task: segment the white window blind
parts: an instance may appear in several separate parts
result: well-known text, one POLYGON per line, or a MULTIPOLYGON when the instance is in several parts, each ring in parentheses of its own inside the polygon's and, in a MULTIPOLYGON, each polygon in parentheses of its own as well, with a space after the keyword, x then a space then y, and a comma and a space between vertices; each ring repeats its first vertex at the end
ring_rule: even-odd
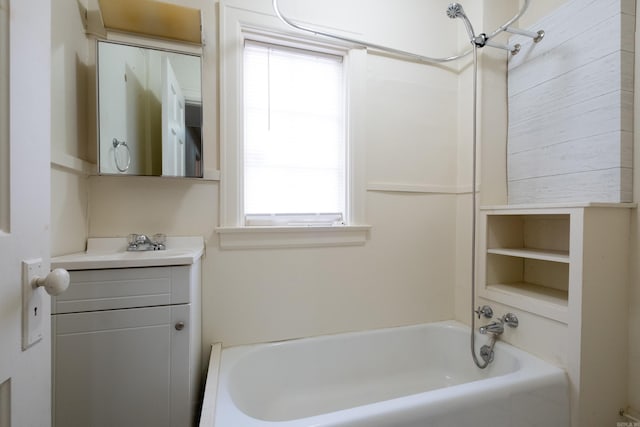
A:
POLYGON ((343 60, 341 56, 246 40, 244 50, 244 123, 243 168, 245 225, 268 224, 267 217, 280 218, 272 224, 281 226, 283 218, 293 218, 288 224, 313 224, 316 218, 319 223, 327 224, 327 214, 331 214, 331 218, 344 218, 347 198, 345 91, 343 71, 343 60))

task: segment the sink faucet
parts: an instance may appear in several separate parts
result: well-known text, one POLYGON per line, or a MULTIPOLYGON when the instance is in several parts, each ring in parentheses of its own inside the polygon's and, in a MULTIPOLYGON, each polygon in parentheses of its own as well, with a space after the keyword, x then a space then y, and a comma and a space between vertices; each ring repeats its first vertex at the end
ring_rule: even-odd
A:
POLYGON ((504 331, 504 325, 514 328, 518 326, 519 322, 515 314, 511 313, 507 313, 497 320, 479 328, 479 332, 482 334, 491 334, 495 336, 501 335, 504 331))
POLYGON ((148 251, 163 250, 167 248, 164 243, 165 239, 165 236, 161 234, 154 235, 154 240, 150 239, 147 235, 143 234, 129 234, 129 241, 127 251, 148 251))

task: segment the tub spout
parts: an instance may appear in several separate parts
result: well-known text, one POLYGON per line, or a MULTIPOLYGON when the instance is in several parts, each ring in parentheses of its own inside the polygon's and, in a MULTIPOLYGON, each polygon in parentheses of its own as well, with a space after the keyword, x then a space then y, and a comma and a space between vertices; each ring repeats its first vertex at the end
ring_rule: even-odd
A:
POLYGON ((502 321, 498 320, 499 321, 494 321, 486 325, 482 326, 478 329, 481 334, 487 334, 489 333, 495 335, 501 335, 504 331, 504 325, 502 321))
POLYGON ((507 313, 495 321, 492 322, 479 328, 479 332, 482 334, 491 334, 495 336, 501 335, 504 331, 504 325, 514 328, 518 326, 519 322, 515 314, 511 313, 507 313))

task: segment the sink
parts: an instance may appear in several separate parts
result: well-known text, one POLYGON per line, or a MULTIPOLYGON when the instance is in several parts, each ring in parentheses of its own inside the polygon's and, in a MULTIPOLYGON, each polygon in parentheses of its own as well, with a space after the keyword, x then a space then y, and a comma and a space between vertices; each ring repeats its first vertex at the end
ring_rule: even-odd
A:
POLYGON ((51 263, 52 268, 64 268, 68 270, 85 270, 94 269, 117 268, 149 267, 156 266, 187 265, 193 264, 203 255, 204 249, 203 237, 167 237, 166 245, 167 249, 156 251, 126 251, 127 243, 127 238, 92 238, 88 239, 86 251, 52 258, 51 263))

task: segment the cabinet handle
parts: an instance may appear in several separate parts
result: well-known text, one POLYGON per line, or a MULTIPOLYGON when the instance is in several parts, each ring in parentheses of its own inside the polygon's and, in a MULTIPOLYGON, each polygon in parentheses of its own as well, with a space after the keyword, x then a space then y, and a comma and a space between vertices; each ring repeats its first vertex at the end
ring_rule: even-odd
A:
POLYGON ((183 330, 185 326, 184 322, 179 322, 175 324, 175 328, 178 332, 179 331, 183 330))

